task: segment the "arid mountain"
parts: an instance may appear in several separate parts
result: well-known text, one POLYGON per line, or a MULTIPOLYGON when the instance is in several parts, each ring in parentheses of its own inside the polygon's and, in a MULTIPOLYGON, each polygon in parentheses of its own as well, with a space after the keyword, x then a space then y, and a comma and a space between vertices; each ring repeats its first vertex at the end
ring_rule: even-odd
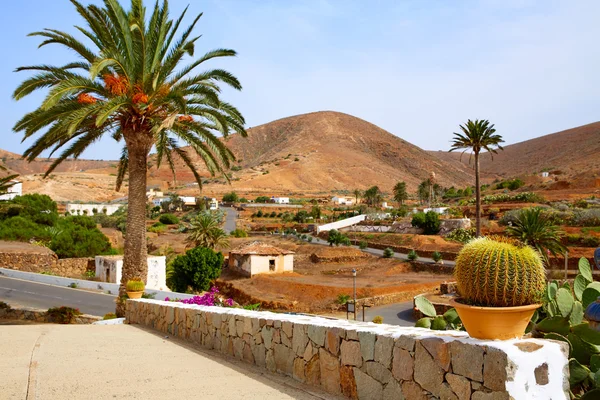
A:
MULTIPOLYGON (((327 193, 336 190, 364 189, 378 184, 382 190, 389 192, 397 181, 406 181, 410 190, 414 191, 420 182, 428 177, 431 172, 435 172, 437 181, 444 186, 463 186, 472 180, 468 168, 449 164, 430 155, 418 147, 372 124, 358 118, 338 112, 318 112, 281 119, 249 129, 247 139, 235 134, 226 141, 238 159, 238 163, 232 174, 232 187, 225 185, 206 185, 207 192, 236 189, 242 192, 261 191, 280 194, 327 193)), ((192 177, 179 161, 178 166, 178 181, 190 181, 192 177)), ((167 166, 162 166, 159 171, 150 173, 153 178, 169 179, 167 166)))
MULTIPOLYGON (((53 158, 38 158, 34 161, 30 163, 22 158, 21 155, 0 149, 0 160, 4 166, 21 175, 36 174, 41 174, 45 173, 54 160, 53 158)), ((109 168, 116 165, 116 161, 94 160, 79 159, 77 160, 67 159, 55 169, 55 172, 81 172, 96 169, 100 169, 109 168)))
MULTIPOLYGON (((507 146, 492 157, 488 154, 483 154, 481 160, 481 169, 485 179, 508 178, 536 174, 546 171, 561 181, 569 182, 571 187, 588 187, 595 184, 595 178, 600 176, 600 163, 598 158, 600 153, 600 121, 590 124, 551 134, 507 146)), ((460 162, 460 153, 451 153, 440 151, 431 151, 430 154, 456 166, 468 165, 469 155, 465 154, 460 162)))

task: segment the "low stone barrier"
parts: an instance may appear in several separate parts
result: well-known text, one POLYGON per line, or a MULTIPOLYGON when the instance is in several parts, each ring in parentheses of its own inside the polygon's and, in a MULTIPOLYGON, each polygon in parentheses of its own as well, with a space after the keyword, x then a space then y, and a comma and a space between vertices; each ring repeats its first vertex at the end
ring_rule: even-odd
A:
POLYGON ((86 271, 95 271, 95 259, 90 257, 86 258, 67 258, 58 260, 56 266, 56 267, 51 271, 57 275, 65 277, 81 278, 85 275, 86 271))
MULTIPOLYGON (((0 307, 0 320, 19 320, 36 322, 41 323, 55 323, 54 319, 48 315, 46 310, 24 307, 8 308, 0 307)), ((102 320, 102 317, 85 314, 82 314, 74 318, 72 324, 90 324, 94 322, 102 320)))
POLYGON ((126 318, 129 323, 142 325, 264 368, 271 372, 283 374, 310 385, 319 387, 330 393, 358 399, 392 399, 423 400, 434 398, 464 400, 507 399, 568 399, 568 381, 567 344, 548 340, 479 341, 468 337, 465 332, 451 331, 435 331, 317 317, 251 311, 241 309, 199 306, 152 300, 127 300, 126 318))

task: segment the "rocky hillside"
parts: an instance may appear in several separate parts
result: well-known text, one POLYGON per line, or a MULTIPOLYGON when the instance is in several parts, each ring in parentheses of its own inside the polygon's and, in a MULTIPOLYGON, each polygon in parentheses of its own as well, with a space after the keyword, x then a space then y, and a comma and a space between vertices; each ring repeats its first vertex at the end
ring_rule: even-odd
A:
MULTIPOLYGON (((379 185, 382 190, 389 192, 397 181, 406 181, 410 190, 415 190, 418 184, 434 171, 439 183, 445 186, 463 186, 472 180, 468 167, 451 164, 432 156, 425 151, 374 125, 358 118, 338 112, 317 112, 282 119, 249 129, 247 139, 234 134, 226 141, 238 159, 238 163, 232 172, 233 189, 243 191, 262 191, 276 193, 328 193, 333 190, 352 190, 356 188, 364 189, 373 185, 379 185)), ((192 180, 180 161, 178 167, 178 181, 192 180)), ((159 171, 150 173, 155 178, 168 179, 168 169, 162 166, 159 171)), ((219 191, 220 187, 209 184, 206 189, 219 191)), ((229 186, 221 185, 223 190, 232 190, 229 186)))

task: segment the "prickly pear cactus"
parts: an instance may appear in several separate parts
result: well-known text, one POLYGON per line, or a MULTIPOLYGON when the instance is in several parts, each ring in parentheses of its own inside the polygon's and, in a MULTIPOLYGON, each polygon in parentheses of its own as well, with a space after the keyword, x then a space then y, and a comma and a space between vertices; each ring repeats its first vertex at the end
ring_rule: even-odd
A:
POLYGON ((546 286, 545 271, 541 257, 534 249, 511 239, 490 237, 475 239, 464 246, 457 257, 454 272, 456 278, 458 293, 468 304, 493 307, 509 307, 541 303, 546 286))

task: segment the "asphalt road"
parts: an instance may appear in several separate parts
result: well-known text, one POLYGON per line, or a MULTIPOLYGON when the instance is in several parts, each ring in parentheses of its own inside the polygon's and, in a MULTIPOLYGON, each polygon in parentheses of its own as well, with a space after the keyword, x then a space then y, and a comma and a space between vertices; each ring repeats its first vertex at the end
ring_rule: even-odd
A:
POLYGON ((236 209, 232 207, 228 207, 227 209, 226 207, 226 217, 224 227, 225 232, 229 234, 231 232, 236 229, 236 222, 238 214, 237 210, 236 209))
MULTIPOLYGON (((383 256, 383 250, 371 248, 363 249, 361 251, 375 255, 379 256, 383 256)), ((314 240, 310 243, 316 244, 325 245, 329 246, 329 243, 315 236, 312 236, 314 240)), ((408 260, 407 254, 404 254, 395 252, 392 257, 397 259, 404 260, 408 260)), ((436 262, 433 259, 425 257, 418 257, 416 261, 423 262, 432 263, 436 262)), ((455 262, 453 261, 444 260, 444 265, 452 267, 455 265, 455 262)), ((358 249, 358 246, 349 246, 358 249)))
POLYGON ((54 307, 67 306, 77 308, 83 313, 92 315, 103 316, 107 313, 115 312, 115 300, 116 296, 82 290, 49 285, 4 277, 0 277, 0 300, 15 305, 44 309, 54 307))
MULTIPOLYGON (((413 310, 413 306, 412 302, 405 302, 375 307, 367 308, 365 312, 365 321, 370 322, 376 316, 383 316, 383 323, 393 325, 412 327, 415 325, 415 321, 412 316, 413 310)), ((360 320, 362 320, 362 313, 356 317, 360 320)))

